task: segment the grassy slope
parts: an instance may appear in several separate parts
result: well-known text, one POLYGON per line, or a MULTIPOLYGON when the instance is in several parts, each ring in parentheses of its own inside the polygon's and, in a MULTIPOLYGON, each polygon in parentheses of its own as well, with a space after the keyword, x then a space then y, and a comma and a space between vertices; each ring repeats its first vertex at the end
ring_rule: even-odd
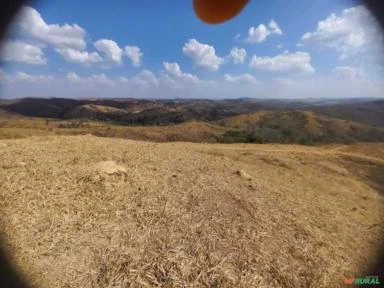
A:
POLYGON ((350 121, 322 116, 310 111, 293 110, 291 111, 279 111, 275 112, 267 111, 261 111, 256 113, 238 116, 220 121, 221 124, 228 128, 225 134, 221 137, 220 141, 230 143, 242 142, 265 143, 294 143, 305 144, 328 143, 349 143, 357 141, 378 142, 384 141, 384 129, 380 128, 374 128, 367 125, 350 121))
MULTIPOLYGON (((329 143, 380 142, 384 141, 384 128, 374 128, 368 125, 340 119, 322 116, 309 111, 292 110, 294 111, 261 111, 251 114, 245 114, 214 122, 191 121, 173 125, 159 126, 128 126, 116 125, 106 122, 97 122, 78 120, 57 120, 17 117, 0 117, 0 139, 28 137, 34 135, 67 135, 92 134, 97 136, 146 140, 160 142, 173 141, 237 143, 241 142, 262 143, 291 143, 308 144, 329 143)), ((93 109, 102 109, 94 104, 86 113, 93 113, 93 109)))
POLYGON ((2 229, 6 234, 13 257, 37 287, 325 287, 342 287, 344 278, 364 275, 363 268, 376 257, 374 247, 383 241, 384 230, 383 217, 384 206, 379 175, 384 171, 384 144, 337 145, 313 147, 286 145, 224 145, 177 143, 154 143, 86 136, 50 136, 15 140, 0 140, 0 202, 2 229))
POLYGON ((225 128, 213 124, 201 122, 188 122, 176 125, 162 126, 128 126, 114 125, 109 123, 73 120, 69 121, 44 120, 37 118, 26 118, 22 117, 8 118, 0 118, 0 139, 4 139, 23 138, 32 136, 51 135, 80 135, 91 134, 104 137, 125 138, 137 140, 141 140, 161 142, 170 141, 207 142, 215 142, 217 137, 225 132, 225 128))

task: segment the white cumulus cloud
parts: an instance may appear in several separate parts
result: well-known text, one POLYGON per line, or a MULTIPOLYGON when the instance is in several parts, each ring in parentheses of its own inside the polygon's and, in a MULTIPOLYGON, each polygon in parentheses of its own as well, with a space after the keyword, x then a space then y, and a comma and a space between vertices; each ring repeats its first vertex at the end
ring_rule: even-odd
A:
POLYGON ((116 65, 121 64, 123 51, 122 50, 115 41, 106 39, 100 39, 94 43, 96 50, 104 55, 105 55, 104 60, 111 63, 116 65))
POLYGON ((73 72, 69 72, 66 77, 66 80, 72 83, 80 84, 84 84, 92 86, 114 86, 116 83, 116 81, 110 78, 106 75, 102 73, 103 74, 92 74, 89 76, 85 77, 81 77, 77 74, 73 72))
POLYGON ((188 73, 184 73, 181 69, 179 64, 177 63, 172 63, 164 62, 163 65, 166 73, 174 79, 177 80, 181 80, 189 82, 193 82, 197 83, 198 82, 198 78, 194 75, 188 73))
POLYGON ((124 50, 125 54, 132 62, 133 66, 138 67, 140 67, 141 63, 141 60, 143 56, 143 53, 142 53, 140 48, 136 46, 125 46, 124 50))
POLYGON ((144 70, 141 72, 133 78, 133 82, 136 84, 139 84, 147 86, 153 86, 158 85, 158 81, 159 82, 157 78, 153 72, 148 70, 144 70))
POLYGON ((363 6, 356 6, 342 11, 341 15, 337 15, 333 13, 323 20, 318 23, 316 31, 312 32, 308 32, 303 35, 301 39, 302 43, 312 43, 322 47, 332 49, 338 52, 341 59, 344 59, 363 51, 367 48, 376 48, 382 44, 382 36, 379 28, 374 18, 368 10, 363 6))
POLYGON ((106 39, 100 39, 93 44, 96 50, 92 52, 77 50, 69 48, 61 49, 55 49, 59 54, 63 56, 66 61, 73 63, 81 64, 87 66, 97 65, 97 66, 105 68, 110 68, 110 67, 122 64, 123 60, 123 55, 126 55, 132 62, 135 67, 140 66, 141 59, 143 55, 139 47, 133 46, 125 46, 124 52, 115 41, 106 39))
POLYGON ((253 56, 250 65, 253 69, 275 72, 284 72, 307 73, 314 73, 315 71, 314 67, 311 64, 311 57, 309 53, 305 52, 298 52, 294 53, 286 53, 282 54, 272 57, 263 57, 253 56))
POLYGON ((61 25, 57 24, 47 24, 38 11, 30 6, 24 6, 18 24, 21 31, 26 37, 30 37, 45 43, 50 44, 57 48, 70 48, 80 50, 84 49, 86 46, 85 37, 86 33, 83 28, 76 24, 65 24, 61 25))
POLYGON ((234 76, 227 74, 224 75, 224 80, 229 83, 242 84, 256 84, 260 82, 253 76, 249 74, 234 75, 234 76))
POLYGON ((5 46, 2 58, 7 61, 21 62, 31 64, 43 64, 47 61, 44 57, 43 48, 47 47, 51 47, 68 62, 88 66, 98 66, 103 68, 107 68, 122 64, 123 60, 123 55, 127 56, 132 62, 134 66, 140 66, 141 60, 143 54, 137 46, 126 46, 124 50, 112 39, 101 39, 93 43, 94 51, 88 51, 86 38, 87 34, 84 28, 76 24, 53 24, 47 23, 36 9, 28 6, 24 6, 16 24, 16 31, 19 32, 18 37, 23 41, 18 41, 5 46))
POLYGON ((196 66, 214 71, 219 69, 220 66, 224 63, 224 59, 216 55, 215 47, 205 44, 201 43, 195 39, 191 39, 183 46, 182 51, 186 56, 191 58, 196 66))
POLYGON ((47 62, 43 51, 40 47, 33 45, 28 44, 20 41, 7 41, 4 45, 0 50, 0 56, 1 60, 9 62, 15 62, 29 64, 37 65, 46 64, 47 62))
POLYGON ((282 35, 283 33, 277 22, 272 19, 269 23, 268 25, 262 24, 260 24, 256 27, 250 27, 248 31, 248 36, 246 39, 247 42, 254 43, 260 43, 266 41, 269 36, 274 35, 282 35))
POLYGON ((61 49, 57 48, 56 51, 67 61, 71 63, 80 64, 87 66, 103 62, 103 58, 96 52, 93 52, 81 51, 69 48, 63 48, 61 49))
POLYGON ((240 64, 244 63, 247 56, 247 52, 245 49, 241 48, 234 47, 231 51, 229 57, 233 62, 235 64, 240 64))

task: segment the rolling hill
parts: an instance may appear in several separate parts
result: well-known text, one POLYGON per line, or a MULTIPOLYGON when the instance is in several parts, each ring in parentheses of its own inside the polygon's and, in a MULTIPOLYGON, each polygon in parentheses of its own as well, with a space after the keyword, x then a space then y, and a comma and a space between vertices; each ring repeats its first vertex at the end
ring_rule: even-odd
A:
POLYGON ((55 98, 47 99, 25 98, 13 100, 0 100, 0 109, 22 116, 61 119, 74 119, 85 118, 89 120, 114 121, 119 124, 148 125, 157 125, 176 124, 193 120, 198 121, 216 121, 243 114, 249 114, 261 111, 286 111, 295 110, 312 111, 320 115, 352 121, 378 127, 384 127, 383 111, 384 107, 384 100, 356 99, 346 99, 342 100, 334 99, 287 100, 243 99, 216 100, 196 99, 151 100, 137 99, 86 99, 80 100, 55 98))
POLYGON ((61 134, 85 134, 90 133, 97 136, 124 138, 162 142, 169 141, 210 142, 233 143, 243 142, 248 143, 288 143, 307 144, 369 142, 384 142, 384 101, 356 99, 339 101, 322 99, 307 101, 260 100, 250 99, 224 100, 219 101, 192 99, 159 100, 115 99, 74 100, 70 99, 37 99, 27 98, 15 100, 0 100, 0 138, 22 137, 24 135, 61 134))
POLYGON ((384 141, 384 128, 372 127, 368 125, 341 119, 328 117, 317 114, 311 111, 290 110, 288 111, 261 111, 251 114, 242 115, 227 119, 220 122, 224 126, 229 128, 219 141, 230 143, 242 142, 251 143, 293 143, 304 144, 327 143, 349 143, 358 141, 361 142, 380 142, 384 141))

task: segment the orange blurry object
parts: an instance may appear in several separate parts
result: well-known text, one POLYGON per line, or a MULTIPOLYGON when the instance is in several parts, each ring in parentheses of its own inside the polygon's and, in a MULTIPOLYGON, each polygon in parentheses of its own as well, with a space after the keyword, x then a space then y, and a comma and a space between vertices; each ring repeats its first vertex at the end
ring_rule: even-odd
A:
POLYGON ((250 0, 194 0, 193 3, 194 9, 198 17, 204 22, 211 24, 218 24, 226 21, 231 19, 240 13, 249 1, 250 0))

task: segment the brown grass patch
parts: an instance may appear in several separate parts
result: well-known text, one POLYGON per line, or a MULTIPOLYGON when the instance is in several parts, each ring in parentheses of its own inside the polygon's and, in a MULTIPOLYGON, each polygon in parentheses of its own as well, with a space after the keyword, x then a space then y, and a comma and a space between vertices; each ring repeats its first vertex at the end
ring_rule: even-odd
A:
MULTIPOLYGON (((5 235, 12 258, 35 287, 336 287, 343 287, 344 278, 359 275, 376 256, 375 247, 382 242, 384 233, 383 216, 384 201, 376 198, 376 187, 367 185, 369 179, 357 177, 352 173, 343 176, 318 166, 319 160, 332 163, 335 168, 344 167, 340 160, 340 152, 311 147, 268 145, 223 145, 180 143, 155 143, 87 136, 45 136, 24 139, 0 141, 0 193, 1 233, 5 235), (243 177, 235 171, 244 171, 248 177, 243 177), (286 163, 291 169, 280 167, 280 163, 286 163), (356 233, 356 228, 370 233, 356 233), (305 166, 300 162, 306 160, 305 166)), ((343 161, 354 164, 347 157, 343 161)))

